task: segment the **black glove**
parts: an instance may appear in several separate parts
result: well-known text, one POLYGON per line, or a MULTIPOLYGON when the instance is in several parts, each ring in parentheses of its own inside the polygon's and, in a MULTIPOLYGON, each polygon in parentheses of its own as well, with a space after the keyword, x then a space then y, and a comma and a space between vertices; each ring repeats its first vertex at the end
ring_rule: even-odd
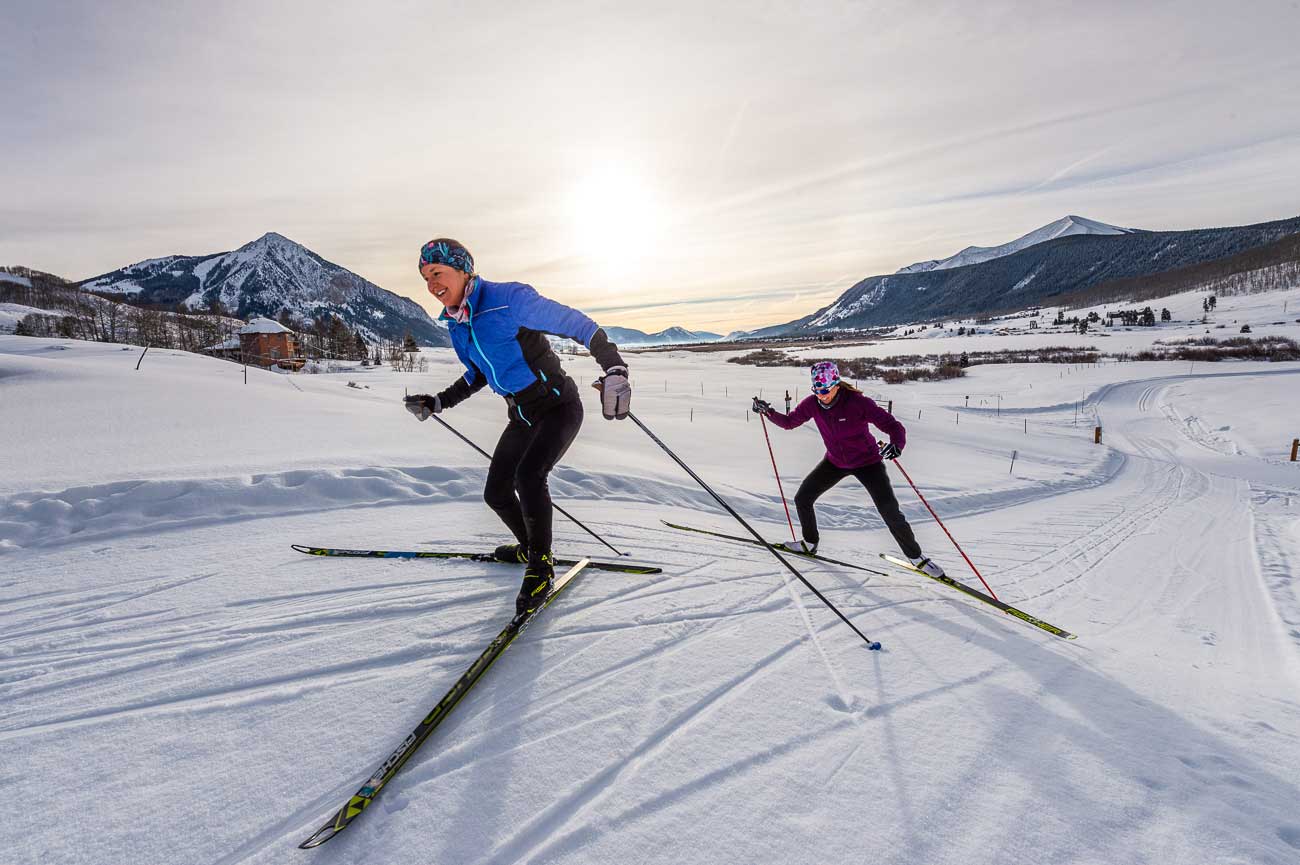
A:
POLYGON ((890 460, 894 460, 900 456, 902 449, 892 442, 886 444, 880 445, 880 454, 883 459, 890 460))
POLYGON ((601 391, 602 415, 609 420, 626 418, 630 410, 631 387, 627 377, 628 371, 626 367, 614 366, 607 369, 605 375, 592 385, 601 391))
POLYGON ((439 413, 442 409, 440 397, 424 394, 419 395, 407 395, 404 400, 406 409, 422 422, 426 420, 433 414, 439 413))
POLYGON ((767 415, 773 411, 771 404, 766 401, 762 400, 757 397, 753 397, 752 411, 761 415, 767 415))

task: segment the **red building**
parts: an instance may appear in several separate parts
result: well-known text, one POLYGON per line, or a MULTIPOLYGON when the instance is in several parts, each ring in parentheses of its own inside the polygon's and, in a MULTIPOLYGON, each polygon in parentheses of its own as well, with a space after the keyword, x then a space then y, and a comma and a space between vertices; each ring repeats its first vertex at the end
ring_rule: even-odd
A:
POLYGON ((246 363, 269 367, 283 360, 287 360, 294 357, 295 349, 293 333, 273 319, 255 318, 238 331, 241 350, 246 363))

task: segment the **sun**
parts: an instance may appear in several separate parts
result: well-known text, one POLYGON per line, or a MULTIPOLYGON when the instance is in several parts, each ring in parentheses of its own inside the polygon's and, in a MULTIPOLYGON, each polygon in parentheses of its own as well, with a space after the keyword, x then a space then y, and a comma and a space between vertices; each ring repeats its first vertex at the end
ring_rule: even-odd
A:
POLYGON ((570 198, 570 206, 573 241, 579 257, 585 260, 602 276, 626 277, 640 271, 659 250, 665 227, 664 210, 652 185, 642 174, 624 165, 608 163, 592 169, 575 187, 570 198))

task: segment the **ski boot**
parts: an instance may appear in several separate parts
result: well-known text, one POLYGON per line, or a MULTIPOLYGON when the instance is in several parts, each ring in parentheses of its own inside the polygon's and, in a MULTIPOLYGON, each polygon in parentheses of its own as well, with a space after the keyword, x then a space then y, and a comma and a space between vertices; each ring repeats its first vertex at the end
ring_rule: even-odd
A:
POLYGON ((494 552, 494 557, 497 561, 507 563, 528 563, 528 552, 527 547, 521 544, 506 544, 497 547, 494 552))
POLYGON ((554 574, 554 556, 548 552, 531 558, 523 576, 521 588, 516 600, 516 617, 521 616, 534 611, 544 602, 550 591, 554 574))
POLYGON ((797 542, 785 542, 777 543, 773 545, 777 550, 796 554, 807 555, 816 555, 817 544, 801 540, 797 542))
POLYGON ((938 578, 945 576, 944 569, 929 558, 924 556, 909 557, 909 560, 914 567, 931 577, 938 578))

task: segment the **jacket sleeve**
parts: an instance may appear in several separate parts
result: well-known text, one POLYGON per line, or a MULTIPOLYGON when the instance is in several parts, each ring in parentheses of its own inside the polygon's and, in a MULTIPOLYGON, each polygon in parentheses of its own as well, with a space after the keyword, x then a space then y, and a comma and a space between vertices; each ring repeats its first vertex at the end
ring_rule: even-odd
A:
POLYGON ((596 322, 581 312, 558 302, 542 296, 531 286, 524 284, 517 284, 516 290, 510 298, 510 306, 518 324, 523 327, 572 339, 587 347, 598 328, 596 322))
POLYGON ((789 415, 773 410, 764 416, 775 425, 786 430, 797 428, 811 419, 811 409, 816 397, 807 397, 798 404, 789 415))
POLYGON ((597 328, 588 345, 591 354, 603 370, 608 370, 612 367, 621 366, 626 368, 626 364, 617 350, 617 345, 609 340, 607 335, 603 328, 597 328))
POLYGON ((588 349, 603 369, 608 369, 613 366, 626 366, 618 352, 617 347, 595 321, 580 311, 540 295, 533 287, 525 284, 519 284, 510 302, 517 323, 523 327, 575 340, 588 349))
POLYGON ((437 395, 443 408, 451 408, 468 398, 486 385, 486 377, 474 366, 465 376, 458 378, 453 384, 446 388, 437 395))
POLYGON ((865 401, 865 409, 864 413, 866 421, 875 426, 888 435, 891 443, 897 446, 900 451, 906 446, 906 434, 904 425, 891 414, 868 397, 862 397, 865 401))

